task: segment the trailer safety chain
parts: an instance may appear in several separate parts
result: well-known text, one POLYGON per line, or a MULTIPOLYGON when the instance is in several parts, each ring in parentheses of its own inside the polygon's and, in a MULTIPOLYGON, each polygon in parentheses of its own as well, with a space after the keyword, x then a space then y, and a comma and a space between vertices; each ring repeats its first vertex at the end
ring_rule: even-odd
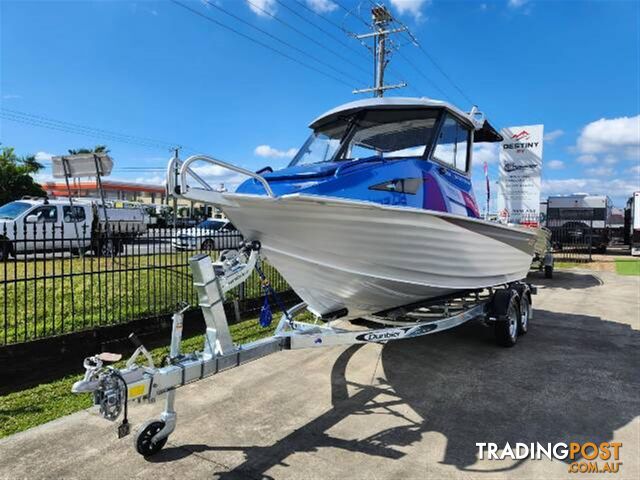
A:
POLYGON ((112 367, 108 367, 109 375, 115 376, 122 385, 124 392, 124 415, 123 420, 117 429, 118 433, 118 439, 122 438, 126 436, 130 433, 130 425, 128 421, 128 386, 124 378, 121 374, 119 370, 112 367))
POLYGON ((269 293, 272 296, 278 307, 290 323, 292 325, 293 320, 288 311, 266 277, 260 265, 260 260, 255 264, 255 269, 260 277, 263 288, 265 292, 265 299, 260 316, 260 322, 261 326, 266 327, 270 326, 272 317, 268 300, 269 293), (263 317, 263 311, 264 313, 264 320, 263 317))

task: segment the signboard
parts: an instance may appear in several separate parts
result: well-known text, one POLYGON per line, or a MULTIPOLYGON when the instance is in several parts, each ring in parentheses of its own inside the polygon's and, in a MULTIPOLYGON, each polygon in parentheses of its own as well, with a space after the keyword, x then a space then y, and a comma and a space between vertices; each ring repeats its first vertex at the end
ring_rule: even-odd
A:
POLYGON ((113 161, 107 154, 101 153, 91 154, 79 154, 63 156, 56 156, 52 157, 52 175, 54 178, 77 177, 86 177, 99 175, 104 176, 110 175, 113 165, 113 161))
POLYGON ((498 190, 498 213, 502 221, 513 223, 537 223, 540 215, 540 198, 543 145, 543 125, 530 125, 504 128, 501 133, 504 138, 500 148, 500 160, 498 190))

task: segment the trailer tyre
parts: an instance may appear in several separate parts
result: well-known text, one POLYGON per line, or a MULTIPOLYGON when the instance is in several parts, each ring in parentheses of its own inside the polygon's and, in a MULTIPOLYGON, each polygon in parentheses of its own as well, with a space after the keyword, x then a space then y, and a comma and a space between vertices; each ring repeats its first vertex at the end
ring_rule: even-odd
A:
POLYGON ((525 294, 521 296, 520 306, 519 304, 520 313, 518 325, 518 333, 521 335, 528 333, 530 321, 532 317, 532 309, 531 302, 528 295, 525 294))
POLYGON ((98 246, 95 250, 96 255, 103 257, 115 257, 123 252, 124 246, 121 241, 105 238, 107 239, 102 239, 98 242, 98 246))
POLYGON ((519 299, 519 308, 518 335, 524 335, 528 332, 531 319, 533 318, 533 312, 530 288, 526 283, 518 283, 512 288, 518 293, 519 299))
POLYGON ((0 262, 3 262, 8 260, 11 250, 9 242, 5 240, 0 240, 0 262))
POLYGON ((520 320, 520 302, 518 292, 510 287, 509 289, 499 290, 495 292, 491 307, 490 315, 496 318, 494 330, 496 340, 499 345, 505 347, 512 347, 516 344, 520 320))
POLYGON ((214 240, 208 239, 204 241, 201 246, 201 250, 206 252, 210 252, 214 250, 215 250, 215 245, 213 241, 214 240))
POLYGON ((145 457, 152 456, 161 450, 167 442, 168 436, 155 443, 152 442, 153 437, 165 427, 165 422, 161 420, 149 420, 140 426, 134 437, 134 445, 137 452, 145 457))
POLYGON ((553 278, 553 266, 551 265, 546 265, 544 268, 544 274, 545 278, 549 279, 553 278))

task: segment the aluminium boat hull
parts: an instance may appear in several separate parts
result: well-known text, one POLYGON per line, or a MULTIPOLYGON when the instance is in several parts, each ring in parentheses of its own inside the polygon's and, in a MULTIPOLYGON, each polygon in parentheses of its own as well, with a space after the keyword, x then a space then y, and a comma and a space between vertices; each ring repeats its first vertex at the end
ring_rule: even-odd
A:
MULTIPOLYGON (((212 195, 219 197, 217 203, 247 239, 260 241, 264 255, 316 315, 326 315, 347 308, 347 318, 356 318, 428 299, 466 290, 489 287, 523 279, 529 270, 537 235, 530 229, 502 225, 440 212, 382 205, 369 202, 295 194, 272 198, 264 196, 225 193, 212 195)), ((209 202, 213 192, 206 192, 209 202)))

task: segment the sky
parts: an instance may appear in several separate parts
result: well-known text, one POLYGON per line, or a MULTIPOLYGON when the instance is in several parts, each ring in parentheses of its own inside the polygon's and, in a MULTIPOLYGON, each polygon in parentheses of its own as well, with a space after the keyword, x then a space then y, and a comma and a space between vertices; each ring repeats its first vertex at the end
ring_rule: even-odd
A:
MULTIPOLYGON (((326 110, 358 98, 351 90, 372 85, 372 62, 367 49, 347 33, 365 33, 370 0, 306 0, 44 1, 0 1, 0 141, 22 155, 36 154, 45 166, 38 180, 50 178, 50 157, 73 148, 107 144, 116 165, 111 178, 161 185, 171 145, 183 145, 182 157, 201 152, 254 170, 269 165, 275 168, 284 167, 308 135, 308 123, 326 110)), ((407 81, 409 88, 393 91, 388 95, 421 96, 447 100, 467 111, 475 103, 496 127, 545 124, 542 195, 578 193, 607 194, 621 207, 634 190, 640 190, 640 1, 505 1, 387 0, 394 15, 410 29, 420 43, 419 49, 403 34, 395 36, 399 51, 391 56, 387 82, 407 81)), ((483 191, 482 164, 486 159, 493 184, 497 179, 498 145, 483 145, 475 149, 473 175, 478 193, 483 191)), ((237 182, 216 167, 202 171, 211 182, 237 182)))

